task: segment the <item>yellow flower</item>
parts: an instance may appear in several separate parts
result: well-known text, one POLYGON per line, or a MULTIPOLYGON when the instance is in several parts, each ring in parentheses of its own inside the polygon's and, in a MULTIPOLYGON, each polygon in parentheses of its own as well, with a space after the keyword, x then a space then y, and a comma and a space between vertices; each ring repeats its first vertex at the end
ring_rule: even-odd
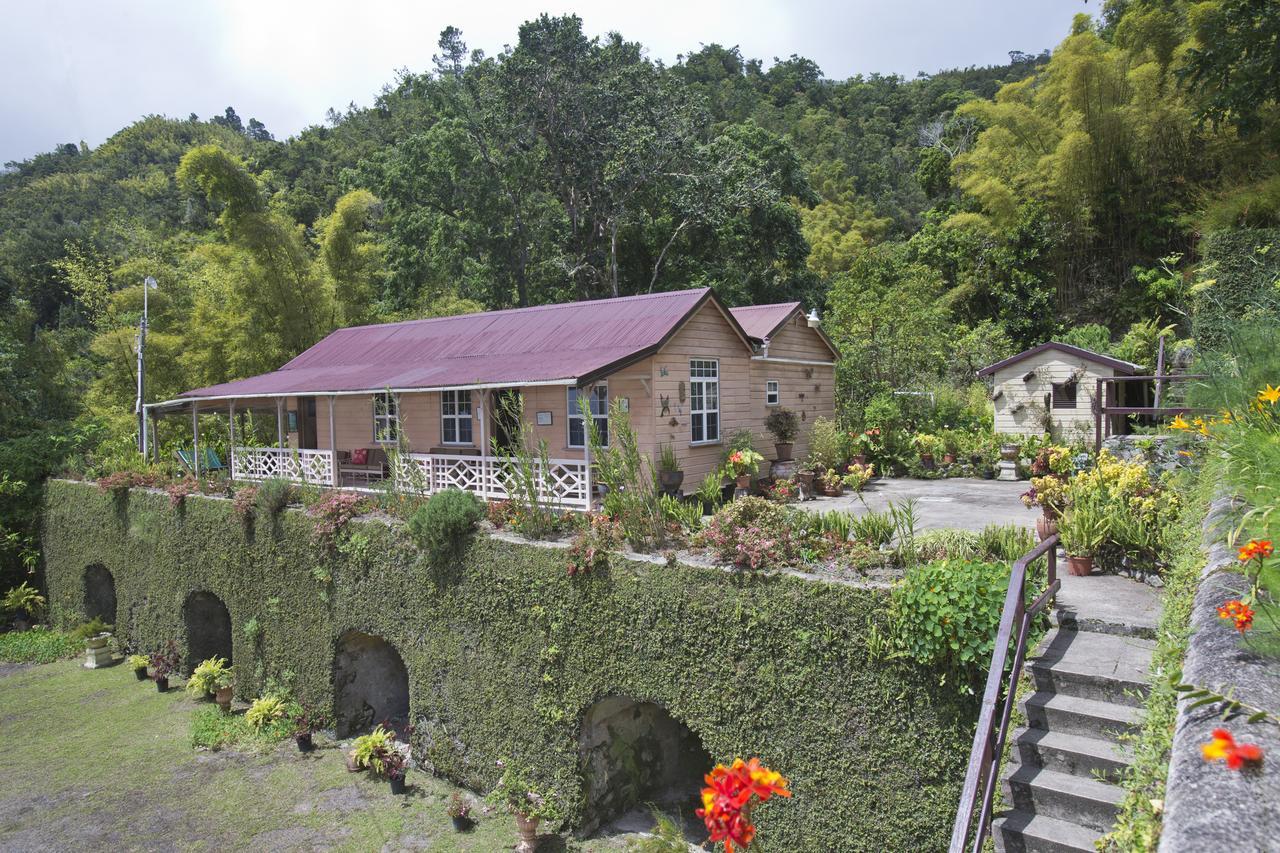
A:
POLYGON ((1259 402, 1265 401, 1274 407, 1280 400, 1280 389, 1267 384, 1264 390, 1259 391, 1257 396, 1259 402))
POLYGON ((1221 419, 1222 423, 1228 424, 1233 422, 1233 416, 1232 412, 1228 409, 1223 409, 1221 413, 1221 419))
POLYGON ((1190 428, 1190 426, 1183 416, 1179 413, 1170 423, 1170 428, 1177 430, 1186 430, 1190 428))

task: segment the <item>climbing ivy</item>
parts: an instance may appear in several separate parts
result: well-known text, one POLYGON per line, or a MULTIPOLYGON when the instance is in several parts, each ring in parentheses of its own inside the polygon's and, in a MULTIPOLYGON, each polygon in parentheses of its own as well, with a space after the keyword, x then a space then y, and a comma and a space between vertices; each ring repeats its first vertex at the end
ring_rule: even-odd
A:
POLYGON ((185 644, 181 607, 192 591, 208 590, 226 602, 234 626, 257 620, 256 636, 233 630, 233 661, 242 678, 237 694, 250 698, 270 680, 289 681, 303 702, 329 703, 336 643, 350 629, 383 637, 398 649, 409 671, 415 753, 437 772, 481 792, 493 787, 500 757, 538 769, 546 784, 566 793, 571 824, 584 818, 577 745, 584 716, 594 702, 614 694, 657 703, 690 728, 717 761, 754 754, 792 779, 793 800, 765 803, 756 816, 771 850, 937 849, 946 845, 975 719, 974 700, 937 687, 937 673, 909 661, 875 659, 867 645, 873 619, 889 606, 887 591, 783 576, 759 577, 683 565, 666 566, 615 557, 591 574, 569 577, 562 548, 476 535, 452 572, 433 571, 401 525, 380 518, 352 521, 350 534, 361 542, 348 556, 314 540, 314 521, 295 509, 282 512, 273 524, 245 526, 226 499, 190 496, 176 513, 164 493, 134 488, 118 499, 78 482, 52 481, 46 491, 44 546, 51 607, 63 625, 80 619, 85 567, 100 562, 115 576, 119 632, 128 647, 149 652, 173 637, 185 644), (313 574, 321 563, 331 576, 322 596, 313 574))

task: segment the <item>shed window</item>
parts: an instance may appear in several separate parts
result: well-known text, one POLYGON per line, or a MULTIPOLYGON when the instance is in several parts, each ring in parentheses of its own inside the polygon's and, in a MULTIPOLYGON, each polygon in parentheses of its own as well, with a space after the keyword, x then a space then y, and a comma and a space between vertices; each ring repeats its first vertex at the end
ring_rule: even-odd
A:
POLYGON ((446 444, 469 445, 473 443, 472 415, 472 404, 470 392, 463 390, 441 391, 442 442, 446 444))
MULTIPOLYGON (((567 391, 568 447, 583 448, 586 443, 586 431, 580 401, 583 395, 582 389, 570 387, 567 391)), ((607 447, 609 443, 608 428, 608 410, 609 400, 607 383, 600 383, 591 387, 587 393, 592 417, 602 446, 607 447)))
POLYGON ((780 389, 778 380, 768 380, 766 383, 766 406, 777 406, 780 402, 780 389))
POLYGON ((1052 388, 1052 409, 1077 409, 1077 394, 1078 384, 1075 380, 1063 383, 1053 383, 1052 388))
POLYGON ((720 438, 718 360, 703 360, 695 359, 690 361, 690 395, 691 439, 694 444, 718 442, 720 438))
POLYGON ((399 439, 400 430, 397 395, 387 392, 374 394, 373 404, 374 441, 381 443, 394 443, 399 439))

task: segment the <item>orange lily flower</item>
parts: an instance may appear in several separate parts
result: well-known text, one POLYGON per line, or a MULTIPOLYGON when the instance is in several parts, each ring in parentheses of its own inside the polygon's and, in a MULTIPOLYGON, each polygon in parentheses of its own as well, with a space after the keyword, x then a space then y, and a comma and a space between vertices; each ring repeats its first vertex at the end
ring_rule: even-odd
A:
POLYGON ((1239 770, 1246 763, 1257 763, 1263 759, 1263 750, 1255 744, 1238 744, 1231 733, 1224 729, 1214 729, 1212 733, 1212 740, 1207 744, 1202 745, 1202 754, 1205 761, 1225 760, 1228 769, 1239 770))
POLYGON ((1280 389, 1267 384, 1266 387, 1258 392, 1257 398, 1259 402, 1266 402, 1274 407, 1280 400, 1280 389))

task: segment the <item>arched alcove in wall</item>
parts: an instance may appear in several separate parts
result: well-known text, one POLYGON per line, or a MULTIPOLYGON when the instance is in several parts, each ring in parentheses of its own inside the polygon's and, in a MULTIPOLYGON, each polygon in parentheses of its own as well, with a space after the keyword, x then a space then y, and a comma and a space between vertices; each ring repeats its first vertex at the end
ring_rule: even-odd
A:
POLYGON ((712 764, 710 756, 697 735, 660 705, 623 696, 608 696, 586 709, 579 737, 579 769, 584 782, 587 822, 579 829, 587 834, 634 808, 652 804, 687 823, 697 803, 698 792, 712 764))
POLYGON ((228 663, 232 663, 232 634, 230 614, 226 606, 219 597, 209 591, 196 591, 188 597, 183 608, 183 616, 187 640, 186 672, 190 672, 197 664, 211 657, 223 657, 228 663))
POLYGON ((334 713, 336 732, 340 738, 364 732, 385 721, 398 729, 409 721, 409 693, 407 669, 398 651, 383 638, 349 630, 338 639, 333 665, 334 713))
POLYGON ((84 573, 84 610, 86 619, 100 618, 106 624, 115 625, 117 617, 117 600, 114 579, 111 573, 103 565, 94 563, 88 566, 84 573))

